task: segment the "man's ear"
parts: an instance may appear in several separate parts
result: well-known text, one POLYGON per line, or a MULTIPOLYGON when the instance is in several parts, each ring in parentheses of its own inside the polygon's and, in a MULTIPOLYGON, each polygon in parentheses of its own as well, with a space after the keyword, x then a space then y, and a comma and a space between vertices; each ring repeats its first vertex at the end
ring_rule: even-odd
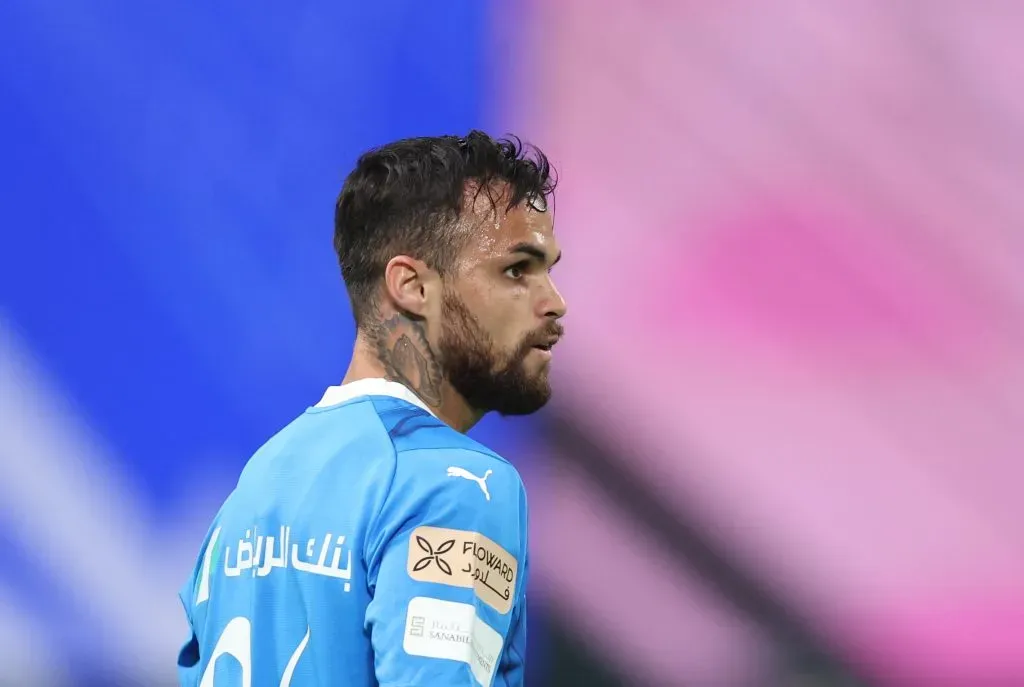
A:
POLYGON ((386 296, 398 310, 421 317, 426 315, 427 307, 428 286, 431 281, 432 270, 422 261, 408 256, 400 255, 392 258, 386 266, 384 276, 384 284, 386 296))

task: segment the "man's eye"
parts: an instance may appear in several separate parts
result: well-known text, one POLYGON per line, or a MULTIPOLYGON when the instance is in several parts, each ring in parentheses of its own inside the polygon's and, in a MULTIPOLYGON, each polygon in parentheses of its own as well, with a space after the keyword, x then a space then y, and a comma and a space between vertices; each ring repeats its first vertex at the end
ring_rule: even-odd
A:
POLYGON ((525 267, 522 263, 518 263, 509 267, 505 271, 506 274, 513 279, 518 279, 522 278, 525 274, 525 267))

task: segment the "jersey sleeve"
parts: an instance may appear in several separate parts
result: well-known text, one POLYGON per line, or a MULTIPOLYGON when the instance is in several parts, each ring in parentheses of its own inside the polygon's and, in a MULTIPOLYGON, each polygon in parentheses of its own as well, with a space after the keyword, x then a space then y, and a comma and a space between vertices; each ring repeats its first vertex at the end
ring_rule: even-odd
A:
POLYGON ((465 449, 418 449, 397 454, 394 480, 367 542, 366 560, 371 598, 364 620, 371 639, 376 676, 381 687, 405 687, 428 685, 501 687, 522 684, 525 623, 526 500, 522 481, 512 466, 494 456, 465 449))
MULTIPOLYGON (((515 615, 512 620, 507 647, 502 657, 499 673, 507 685, 523 685, 525 681, 525 664, 527 641, 527 606, 525 590, 520 602, 515 609, 515 615)), ((527 549, 524 558, 522 580, 523 590, 527 588, 529 577, 529 553, 527 549)))

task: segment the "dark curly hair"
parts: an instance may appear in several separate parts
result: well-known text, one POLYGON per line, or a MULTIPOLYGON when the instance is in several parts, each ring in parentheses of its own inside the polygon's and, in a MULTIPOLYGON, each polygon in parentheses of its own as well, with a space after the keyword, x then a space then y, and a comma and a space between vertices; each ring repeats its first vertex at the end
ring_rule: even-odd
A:
POLYGON ((476 129, 464 137, 446 136, 403 139, 363 153, 344 183, 335 207, 334 244, 357 324, 361 326, 376 309, 375 294, 389 259, 402 253, 420 259, 443 275, 449 271, 468 237, 456 230, 466 202, 467 188, 487 193, 496 211, 498 199, 507 201, 507 211, 529 199, 537 208, 545 208, 557 182, 547 157, 536 147, 525 145, 515 136, 497 140, 476 129))

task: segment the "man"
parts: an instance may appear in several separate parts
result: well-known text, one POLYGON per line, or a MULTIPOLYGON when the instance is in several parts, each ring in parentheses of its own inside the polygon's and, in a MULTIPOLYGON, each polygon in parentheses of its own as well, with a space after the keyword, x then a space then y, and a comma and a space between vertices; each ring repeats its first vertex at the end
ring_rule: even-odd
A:
POLYGON ((341 385, 328 388, 322 399, 256 451, 211 526, 192 576, 180 593, 193 634, 178 656, 181 685, 208 687, 412 686, 521 685, 523 681, 528 567, 526 498, 520 476, 506 460, 464 435, 487 411, 516 415, 535 412, 548 401, 551 349, 560 337, 566 306, 549 275, 560 256, 548 206, 555 182, 543 153, 473 132, 466 137, 419 138, 397 142, 364 154, 346 181, 336 205, 334 243, 359 329, 350 366, 341 385))

